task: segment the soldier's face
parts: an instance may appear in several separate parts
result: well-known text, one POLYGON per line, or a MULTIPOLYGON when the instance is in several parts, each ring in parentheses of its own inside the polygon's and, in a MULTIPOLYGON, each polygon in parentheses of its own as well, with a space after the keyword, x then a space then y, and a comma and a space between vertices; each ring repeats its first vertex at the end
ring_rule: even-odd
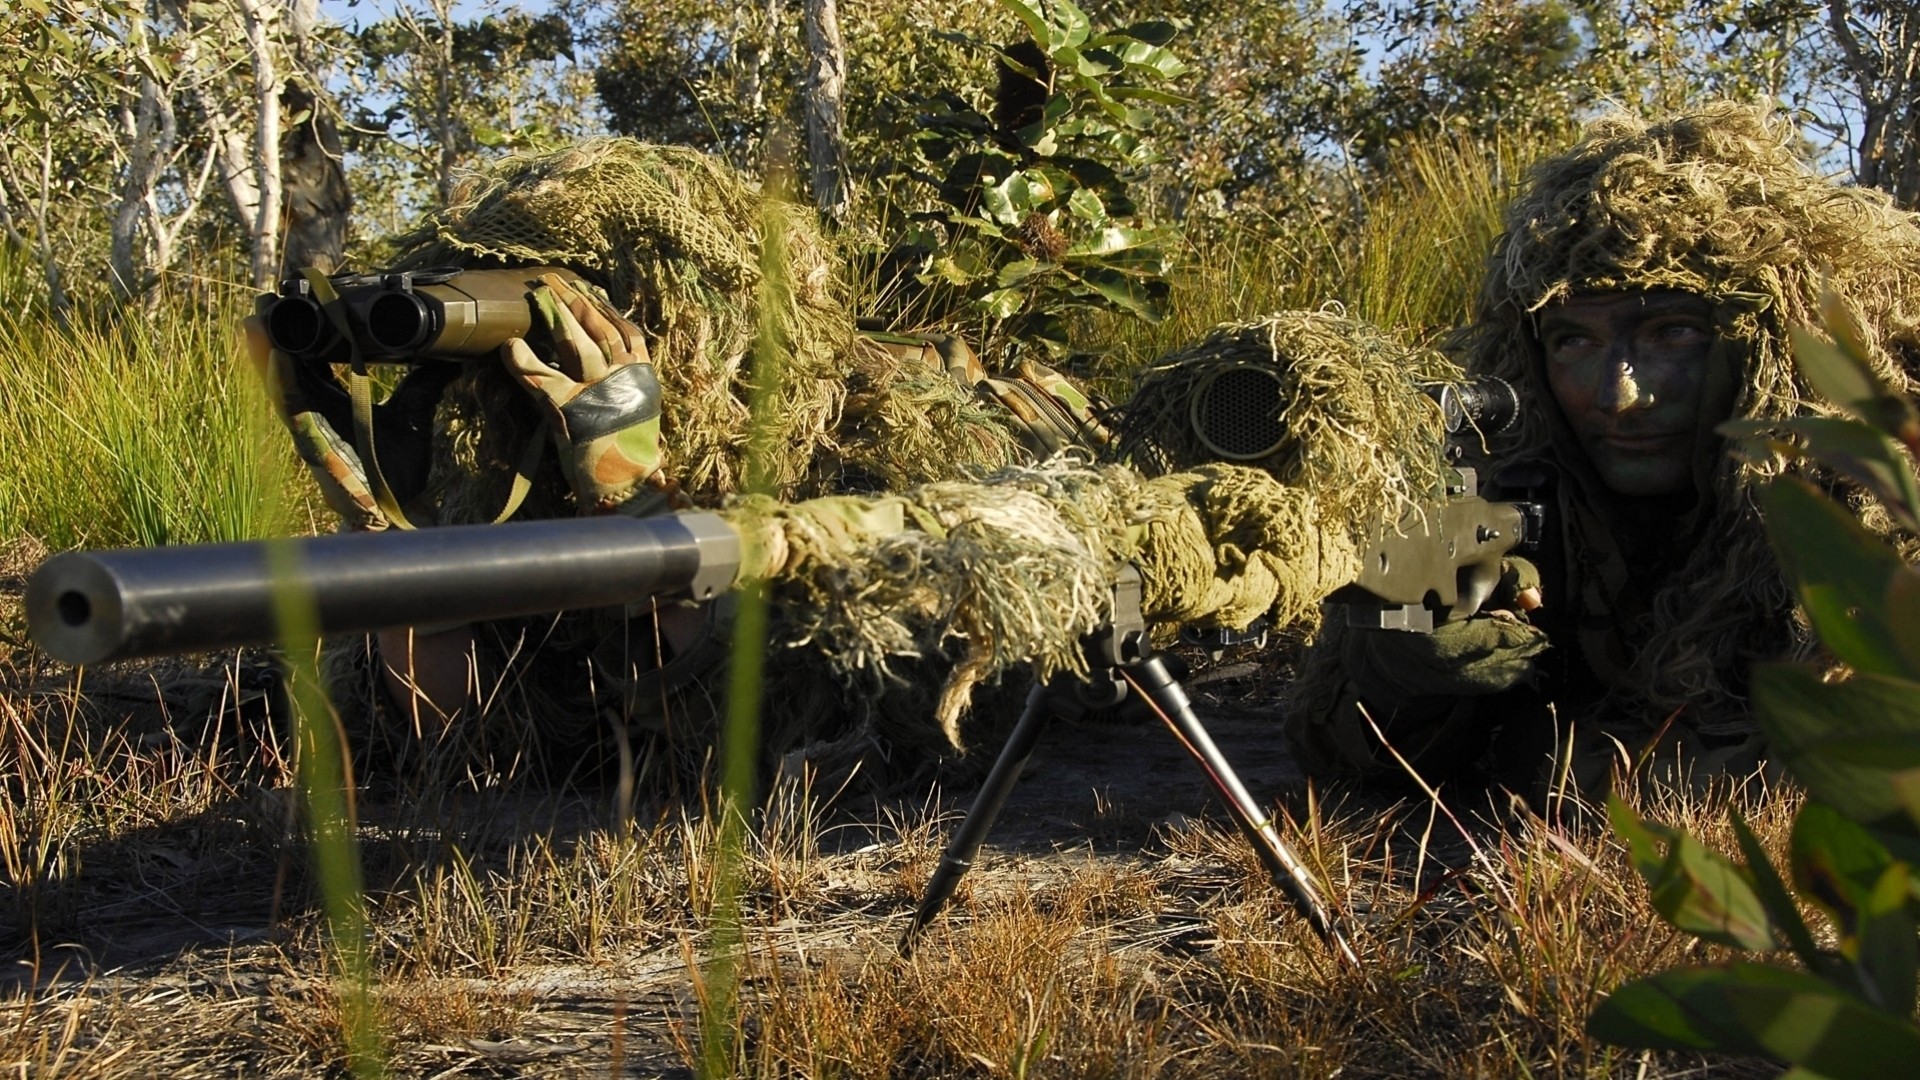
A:
POLYGON ((1550 390, 1602 481, 1614 492, 1634 496, 1671 495, 1689 490, 1693 481, 1693 459, 1698 431, 1727 417, 1732 401, 1707 401, 1709 355, 1717 339, 1709 303, 1699 295, 1674 290, 1582 295, 1542 310, 1538 325, 1550 390))

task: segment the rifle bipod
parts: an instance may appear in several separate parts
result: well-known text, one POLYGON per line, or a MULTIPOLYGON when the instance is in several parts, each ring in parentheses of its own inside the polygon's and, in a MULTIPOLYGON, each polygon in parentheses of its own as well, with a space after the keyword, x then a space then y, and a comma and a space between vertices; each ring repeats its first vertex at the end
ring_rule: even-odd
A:
MULTIPOLYGON (((1275 883, 1340 959, 1358 965, 1358 959, 1300 861, 1285 844, 1195 714, 1190 699, 1159 657, 1148 655, 1144 625, 1139 619, 1139 578, 1130 570, 1116 586, 1116 621, 1089 642, 1089 648, 1106 666, 1095 668, 1094 686, 1107 685, 1111 704, 1128 694, 1139 694, 1198 763, 1275 883)), ((1047 720, 1056 712, 1075 713, 1089 705, 1088 686, 1063 677, 1049 685, 1037 682, 1029 692, 1022 714, 963 821, 950 840, 900 944, 901 955, 909 955, 923 930, 948 903, 979 851, 1033 751, 1047 720)))

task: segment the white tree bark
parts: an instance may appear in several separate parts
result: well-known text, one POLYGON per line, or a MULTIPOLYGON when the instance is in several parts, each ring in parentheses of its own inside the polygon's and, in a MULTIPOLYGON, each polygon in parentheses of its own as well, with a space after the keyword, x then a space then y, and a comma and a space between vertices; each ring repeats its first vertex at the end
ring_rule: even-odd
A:
POLYGON ((839 27, 835 0, 805 0, 804 18, 809 50, 809 61, 805 92, 805 112, 808 147, 810 188, 817 208, 833 223, 844 223, 850 210, 852 191, 845 149, 843 95, 846 77, 846 55, 839 27))
POLYGON ((239 0, 252 74, 255 100, 255 129, 252 144, 252 164, 258 197, 250 223, 250 240, 252 244, 251 277, 255 288, 265 289, 271 285, 279 268, 278 247, 282 202, 280 147, 282 131, 280 102, 281 82, 272 25, 279 13, 270 0, 239 0))

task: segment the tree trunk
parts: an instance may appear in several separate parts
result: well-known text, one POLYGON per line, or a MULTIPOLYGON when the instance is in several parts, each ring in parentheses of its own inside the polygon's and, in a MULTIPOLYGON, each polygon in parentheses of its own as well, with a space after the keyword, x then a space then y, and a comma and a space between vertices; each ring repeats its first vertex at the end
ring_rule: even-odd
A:
POLYGON ((804 17, 809 49, 809 63, 805 91, 805 106, 810 186, 815 203, 825 218, 836 224, 844 224, 849 214, 851 199, 850 175, 846 161, 842 97, 846 75, 845 51, 838 24, 836 0, 805 0, 804 17))
POLYGON ((250 274, 252 286, 264 290, 272 284, 279 267, 279 229, 281 222, 282 192, 280 149, 282 130, 280 103, 281 84, 270 25, 276 13, 269 7, 269 0, 240 0, 255 95, 255 125, 251 161, 258 201, 248 225, 252 247, 250 274))
POLYGON ((1861 111, 1860 131, 1854 148, 1858 183, 1888 192, 1905 209, 1920 208, 1920 107, 1916 107, 1915 95, 1920 92, 1920 14, 1907 4, 1857 6, 1848 0, 1827 0, 1828 29, 1839 49, 1842 68, 1853 80, 1861 111))
POLYGON ((280 146, 285 224, 280 277, 289 277, 308 265, 333 274, 343 263, 353 198, 342 167, 342 148, 332 110, 321 95, 322 78, 309 42, 318 18, 318 0, 293 0, 290 10, 289 37, 295 71, 283 84, 279 100, 285 116, 298 118, 285 133, 280 146))

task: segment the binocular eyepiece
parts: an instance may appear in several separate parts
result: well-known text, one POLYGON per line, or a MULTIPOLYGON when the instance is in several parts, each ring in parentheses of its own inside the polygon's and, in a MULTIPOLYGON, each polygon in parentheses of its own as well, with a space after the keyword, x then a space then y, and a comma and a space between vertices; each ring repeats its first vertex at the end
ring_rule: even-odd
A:
POLYGON ((526 294, 543 274, 553 274, 573 284, 582 281, 573 271, 558 267, 539 266, 511 269, 469 270, 442 268, 374 274, 348 274, 328 278, 336 299, 323 305, 304 276, 284 280, 277 293, 260 295, 255 305, 273 347, 303 360, 344 363, 352 357, 352 342, 342 332, 342 322, 359 346, 363 361, 407 364, 432 359, 458 359, 491 354, 510 338, 526 336, 533 322, 526 294))

